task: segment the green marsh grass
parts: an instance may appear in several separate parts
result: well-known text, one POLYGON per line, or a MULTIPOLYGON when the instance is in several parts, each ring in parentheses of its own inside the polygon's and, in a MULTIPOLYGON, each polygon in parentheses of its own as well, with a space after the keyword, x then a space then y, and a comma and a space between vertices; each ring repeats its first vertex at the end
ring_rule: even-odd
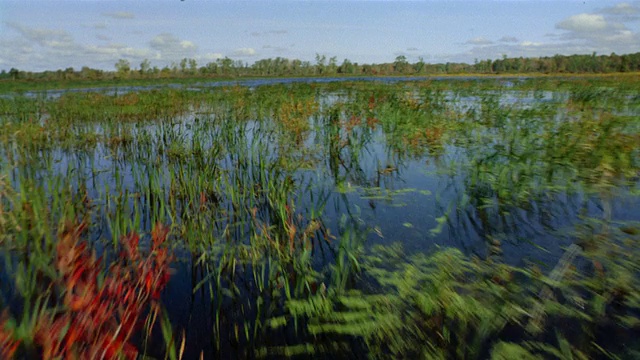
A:
POLYGON ((176 356, 176 344, 186 344, 186 358, 234 353, 239 357, 268 357, 346 354, 352 347, 363 357, 491 358, 564 356, 625 357, 639 350, 633 339, 639 328, 637 245, 640 219, 614 212, 616 202, 625 200, 638 209, 638 181, 640 177, 640 132, 637 83, 603 79, 533 78, 378 83, 355 82, 208 88, 69 92, 50 98, 15 94, 0 101, 0 239, 3 253, 2 304, 12 320, 3 326, 21 341, 19 354, 32 353, 36 347, 34 320, 52 307, 63 310, 62 295, 49 286, 56 276, 54 264, 58 230, 68 222, 87 223, 91 247, 108 264, 117 260, 122 237, 133 232, 148 238, 155 223, 167 224, 176 271, 163 300, 167 307, 160 338, 137 344, 151 357, 176 356), (583 252, 560 280, 547 275, 568 244, 577 242, 583 252), (201 312, 178 321, 174 297, 182 291, 201 312), (626 348, 601 335, 614 330, 630 343, 626 348), (206 328, 189 329, 194 318, 205 317, 206 328), (410 230, 417 239, 397 239, 398 233, 410 230), (164 340, 167 354, 148 344, 164 340), (524 256, 517 246, 529 246, 536 255, 524 256), (460 245, 475 237, 474 252, 460 245), (584 331, 572 335, 563 322, 584 331), (531 315, 532 308, 542 308, 542 317, 531 315), (542 291, 554 296, 537 298, 542 291), (188 278, 189 286, 176 283, 188 278))

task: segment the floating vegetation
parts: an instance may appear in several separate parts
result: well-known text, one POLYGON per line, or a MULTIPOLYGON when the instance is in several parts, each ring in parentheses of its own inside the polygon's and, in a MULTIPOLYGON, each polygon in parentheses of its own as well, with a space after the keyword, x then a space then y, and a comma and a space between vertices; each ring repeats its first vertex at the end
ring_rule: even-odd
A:
POLYGON ((640 274, 638 266, 640 233, 640 111, 635 81, 558 79, 458 79, 430 81, 293 83, 269 85, 139 89, 11 95, 0 98, 0 302, 0 355, 4 358, 172 358, 334 356, 384 358, 630 358, 640 353, 640 274))

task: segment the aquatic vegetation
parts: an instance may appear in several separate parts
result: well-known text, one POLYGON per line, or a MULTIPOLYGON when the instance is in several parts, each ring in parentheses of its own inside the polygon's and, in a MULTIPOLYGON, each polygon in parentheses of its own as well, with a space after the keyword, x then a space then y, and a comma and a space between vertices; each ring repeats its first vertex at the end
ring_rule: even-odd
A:
POLYGON ((11 329, 7 329, 7 323, 6 314, 3 314, 2 320, 0 324, 0 354, 4 358, 10 359, 13 358, 20 344, 20 341, 15 339, 14 331, 11 329))
MULTIPOLYGON (((23 341, 41 348, 41 355, 44 359, 65 358, 119 358, 121 354, 126 358, 135 359, 138 352, 131 339, 139 330, 143 323, 148 324, 148 332, 152 330, 161 308, 159 302, 160 294, 168 282, 170 274, 169 266, 172 259, 164 243, 169 231, 161 225, 156 225, 151 236, 151 246, 147 255, 139 251, 139 235, 132 233, 122 239, 123 249, 118 261, 110 265, 106 276, 101 277, 102 267, 100 260, 91 255, 85 241, 81 240, 87 225, 67 223, 59 234, 54 265, 56 272, 48 291, 40 293, 40 297, 49 297, 48 301, 42 302, 30 333, 22 333, 23 341), (53 308, 46 303, 56 304, 53 308), (54 299, 61 296, 60 302, 54 299)), ((3 353, 9 358, 15 353, 19 343, 8 335, 3 340, 3 353)))
POLYGON ((14 94, 0 99, 0 300, 5 315, 0 325, 0 351, 7 357, 29 354, 46 358, 108 355, 112 357, 193 358, 230 354, 240 357, 342 355, 355 350, 364 357, 511 358, 627 356, 637 350, 639 295, 637 255, 640 165, 640 131, 637 81, 617 82, 608 78, 560 79, 486 79, 292 84, 171 87, 150 89, 125 88, 52 94, 14 94), (623 347, 605 336, 612 331, 629 342, 623 347))
MULTIPOLYGON (((629 296, 638 290, 637 267, 633 259, 638 255, 637 239, 618 234, 609 234, 606 240, 611 249, 592 247, 580 259, 592 265, 580 271, 568 263, 569 269, 560 276, 545 276, 534 266, 524 268, 478 258, 468 259, 458 249, 439 249, 431 255, 406 255, 399 244, 388 247, 377 246, 366 256, 362 266, 364 275, 374 279, 378 286, 364 290, 341 291, 339 287, 302 299, 286 302, 287 314, 269 320, 270 327, 277 328, 294 321, 306 324, 304 331, 319 343, 307 348, 313 353, 340 345, 323 343, 323 335, 329 335, 328 339, 345 341, 350 337, 363 338, 368 356, 376 358, 395 358, 399 356, 438 358, 481 358, 490 352, 493 359, 518 354, 524 358, 542 358, 549 354, 567 356, 572 354, 586 358, 609 354, 598 344, 597 333, 603 329, 621 334, 630 329, 637 331, 640 318, 638 302, 629 296), (556 330, 558 349, 545 342, 549 328, 556 330), (583 330, 580 334, 561 325, 570 324, 583 330), (635 274, 617 272, 623 269, 634 269, 635 274), (537 295, 546 292, 556 294, 548 297, 537 295), (504 342, 522 338, 522 343, 504 342), (612 282, 603 279, 620 279, 612 282)), ((265 349, 267 353, 286 353, 285 348, 265 349)), ((625 338, 634 337, 627 332, 625 338)))

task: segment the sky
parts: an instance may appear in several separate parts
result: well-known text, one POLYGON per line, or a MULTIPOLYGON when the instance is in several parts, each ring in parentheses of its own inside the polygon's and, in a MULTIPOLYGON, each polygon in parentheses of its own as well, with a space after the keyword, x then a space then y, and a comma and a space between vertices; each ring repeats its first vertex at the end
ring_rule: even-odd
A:
POLYGON ((226 56, 250 64, 260 59, 280 57, 315 62, 316 54, 359 63, 392 63, 397 56, 404 55, 410 63, 421 59, 428 63, 461 62, 522 56, 526 57, 580 54, 640 53, 640 1, 565 0, 561 1, 488 0, 358 1, 303 1, 281 0, 230 1, 208 0, 37 0, 0 0, 0 69, 16 68, 27 71, 57 70, 72 67, 77 70, 84 66, 112 71, 118 59, 128 59, 134 69, 145 59, 160 68, 187 58, 194 58, 200 66, 226 56))

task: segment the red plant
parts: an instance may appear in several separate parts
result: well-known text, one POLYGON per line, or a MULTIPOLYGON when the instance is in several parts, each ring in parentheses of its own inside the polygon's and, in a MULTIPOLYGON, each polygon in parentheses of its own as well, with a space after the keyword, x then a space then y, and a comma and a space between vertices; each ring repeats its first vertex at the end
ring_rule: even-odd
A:
POLYGON ((374 95, 372 95, 369 97, 368 106, 369 110, 374 110, 376 106, 376 100, 374 95))
POLYGON ((141 319, 146 312, 148 319, 155 319, 160 309, 158 301, 162 290, 168 282, 170 275, 170 264, 172 257, 163 245, 168 235, 168 230, 161 224, 157 224, 152 231, 152 239, 149 254, 142 254, 139 249, 139 234, 131 233, 121 239, 123 249, 118 262, 111 265, 103 281, 99 283, 99 275, 102 269, 99 260, 89 253, 86 243, 79 240, 86 225, 68 225, 61 234, 57 248, 56 268, 61 275, 61 285, 65 293, 62 312, 40 318, 36 332, 36 343, 42 347, 44 359, 114 359, 118 358, 135 359, 138 353, 137 349, 130 341, 131 337, 143 325, 141 319))
POLYGON ((15 340, 14 337, 13 330, 6 329, 7 315, 5 311, 0 318, 0 358, 5 359, 12 359, 20 344, 20 341, 15 340))

